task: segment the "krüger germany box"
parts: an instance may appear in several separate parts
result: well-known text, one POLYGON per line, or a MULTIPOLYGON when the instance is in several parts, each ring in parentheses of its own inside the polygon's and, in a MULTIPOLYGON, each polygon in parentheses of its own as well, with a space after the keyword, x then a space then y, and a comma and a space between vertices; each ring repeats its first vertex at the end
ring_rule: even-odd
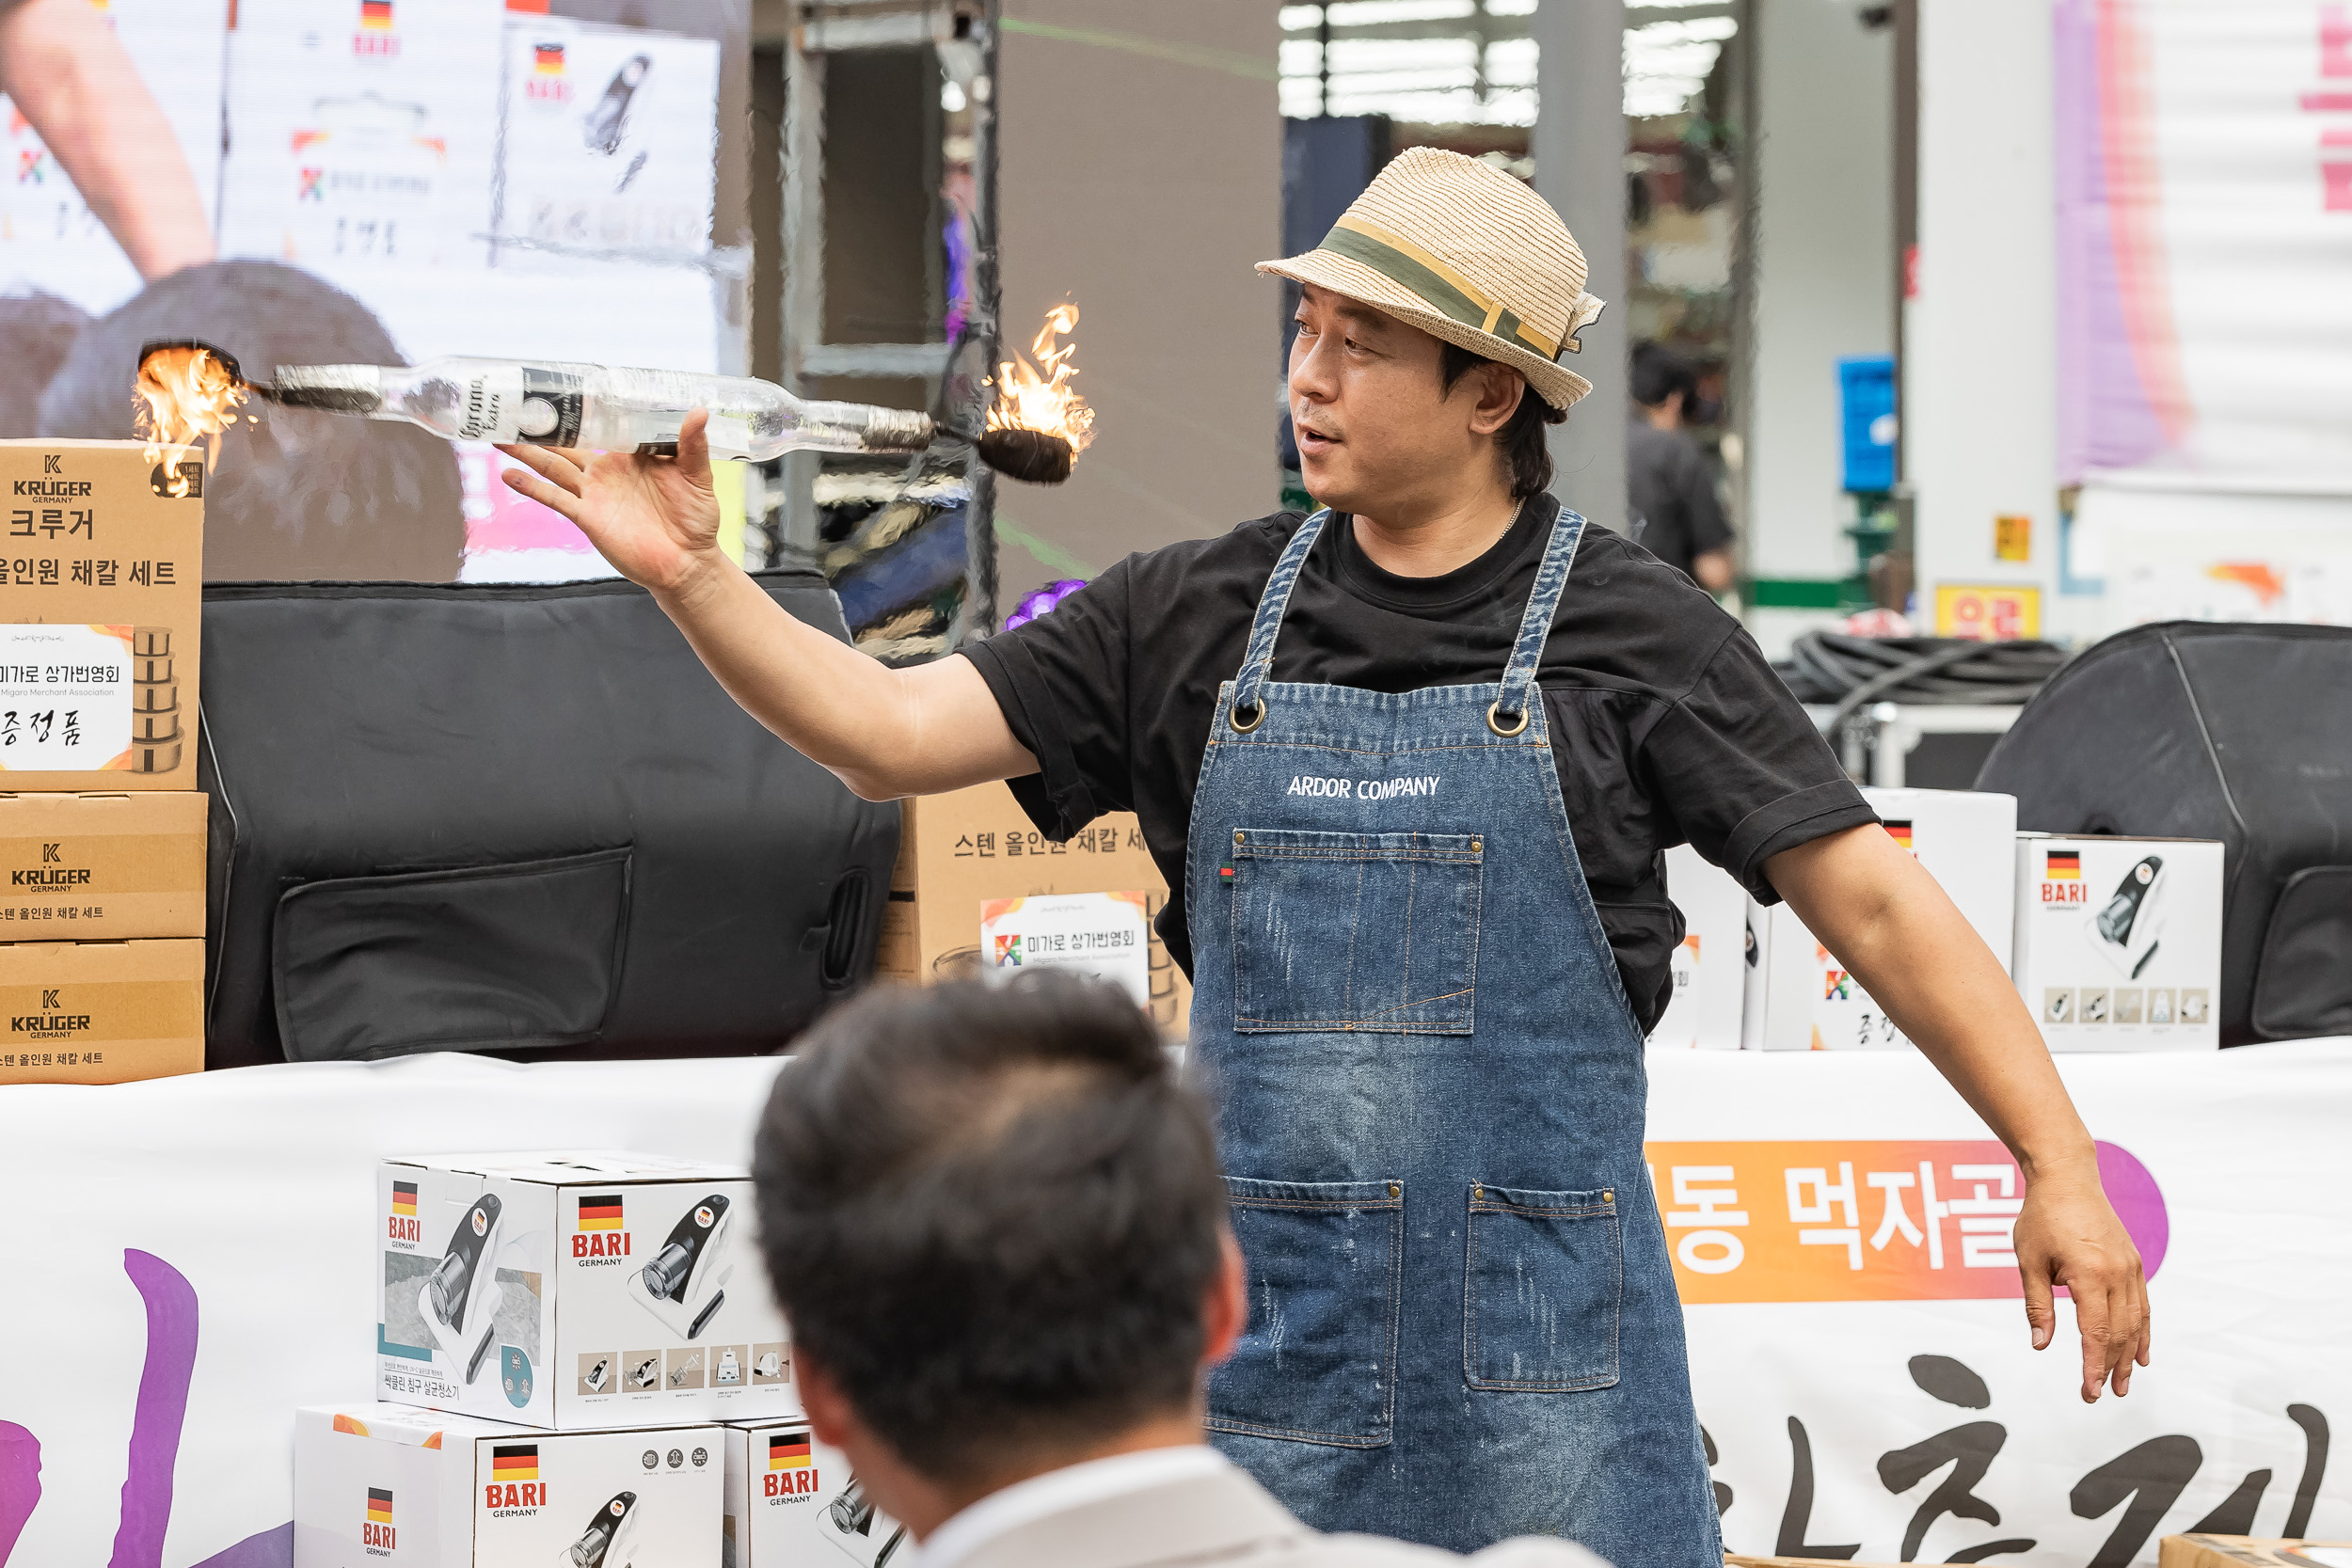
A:
POLYGON ((0 525, 0 785, 19 791, 193 791, 203 522, 202 465, 194 454, 168 475, 139 442, 0 439, 0 483, 7 504, 0 525))
POLYGON ((202 986, 205 946, 200 939, 110 942, 0 942, 0 1016, 6 1019, 5 1038, 0 1038, 0 1083, 116 1083, 200 1071, 203 1066, 202 986))
POLYGON ((992 783, 902 802, 901 840, 876 963, 877 977, 917 983, 969 976, 1046 950, 1046 960, 1063 957, 1080 941, 1132 923, 1138 929, 1151 1012, 1162 1031, 1182 1035, 1188 1022, 1191 988, 1148 921, 1164 907, 1168 892, 1132 813, 1107 814, 1061 845, 1041 835, 1004 783, 992 783), (982 953, 983 923, 991 928, 991 952, 982 953), (1117 895, 1139 898, 1139 912, 1117 895), (1080 907, 1091 896, 1100 911, 1080 907))
POLYGON ((193 792, 129 794, 0 794, 0 942, 203 937, 205 926, 207 796, 193 792))

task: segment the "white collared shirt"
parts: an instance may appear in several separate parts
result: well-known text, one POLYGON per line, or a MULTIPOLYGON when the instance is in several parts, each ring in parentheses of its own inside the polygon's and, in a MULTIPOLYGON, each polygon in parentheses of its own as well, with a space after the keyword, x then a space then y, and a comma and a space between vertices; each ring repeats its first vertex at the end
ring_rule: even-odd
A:
POLYGON ((1203 1443, 1136 1451, 1075 1465, 1016 1482, 978 1499, 943 1523, 910 1561, 909 1568, 954 1568, 988 1543, 1039 1519, 1106 1499, 1232 1468, 1231 1462, 1203 1443))

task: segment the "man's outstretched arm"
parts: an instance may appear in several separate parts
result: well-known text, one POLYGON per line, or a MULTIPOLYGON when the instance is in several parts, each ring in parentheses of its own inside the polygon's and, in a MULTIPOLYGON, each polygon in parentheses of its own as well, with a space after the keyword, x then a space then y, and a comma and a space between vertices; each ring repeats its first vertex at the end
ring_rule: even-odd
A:
POLYGON ((651 592, 718 680, 748 713, 867 800, 938 792, 1037 771, 1036 762, 1013 736, 991 690, 969 660, 957 656, 897 672, 791 617, 717 547, 720 513, 710 473, 703 411, 685 420, 675 460, 526 446, 501 449, 532 471, 507 470, 510 486, 573 521, 618 572, 651 592))
POLYGON ((2103 1193, 2093 1142, 2074 1108, 2035 1023, 1999 963, 1932 877, 1877 826, 1854 827, 1772 856, 1765 864, 1773 887, 1948 1080, 2016 1157, 2027 1185, 2014 1237, 2034 1349, 2043 1349, 2055 1338, 2054 1286, 2069 1289, 2081 1336, 2083 1399, 2095 1402, 2105 1383, 2126 1394, 2135 1365, 2147 1366, 2150 1353, 2149 1306, 2139 1253, 2103 1193))

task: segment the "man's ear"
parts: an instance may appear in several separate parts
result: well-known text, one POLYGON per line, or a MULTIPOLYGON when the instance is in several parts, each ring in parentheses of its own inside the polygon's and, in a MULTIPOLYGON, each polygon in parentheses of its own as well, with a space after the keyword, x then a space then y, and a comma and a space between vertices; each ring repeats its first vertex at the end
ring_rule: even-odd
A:
POLYGON ((1203 1374, 1228 1358, 1247 1326, 1248 1313, 1246 1268, 1239 1245, 1230 1230, 1220 1230, 1220 1267, 1204 1294, 1201 1310, 1203 1329, 1201 1369, 1203 1374))
POLYGON ((817 1441, 840 1449, 849 1447, 859 1425, 852 1406, 828 1371, 796 1346, 794 1350, 794 1374, 799 1383, 802 1405, 817 1441))
POLYGON ((1477 397, 1470 413, 1470 428, 1472 434, 1490 436, 1502 432, 1516 413, 1523 397, 1533 396, 1519 372, 1498 362, 1490 361, 1474 368, 1471 373, 1477 378, 1477 397))

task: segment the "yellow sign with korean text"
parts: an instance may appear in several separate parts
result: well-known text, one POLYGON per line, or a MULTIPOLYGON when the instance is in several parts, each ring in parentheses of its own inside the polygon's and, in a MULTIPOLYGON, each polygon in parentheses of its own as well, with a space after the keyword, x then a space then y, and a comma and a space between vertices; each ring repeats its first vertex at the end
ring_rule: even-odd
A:
POLYGON ((1938 584, 1934 592, 1934 631, 1938 636, 1987 641, 2002 641, 2038 638, 2041 633, 2041 590, 2034 585, 1968 584, 1938 584))

